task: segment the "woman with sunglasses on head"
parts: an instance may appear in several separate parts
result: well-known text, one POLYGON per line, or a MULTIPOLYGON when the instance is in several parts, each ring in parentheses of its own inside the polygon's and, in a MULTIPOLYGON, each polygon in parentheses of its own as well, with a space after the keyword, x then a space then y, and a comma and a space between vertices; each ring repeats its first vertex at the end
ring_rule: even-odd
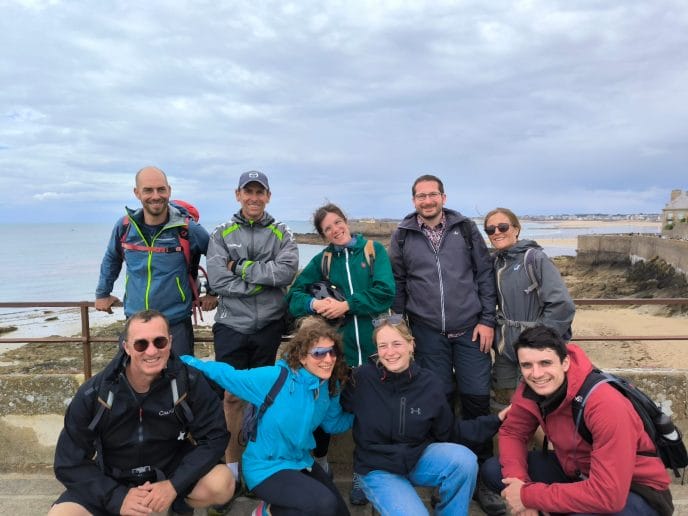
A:
POLYGON ((339 392, 347 374, 346 364, 341 358, 341 337, 335 329, 320 318, 308 317, 302 321, 297 331, 285 347, 281 358, 276 365, 238 371, 226 363, 199 360, 189 355, 181 357, 185 363, 198 369, 228 392, 258 407, 262 405, 283 369, 287 369, 286 380, 259 421, 255 440, 249 440, 243 455, 242 470, 247 485, 262 501, 253 513, 258 516, 265 514, 334 515, 349 515, 346 504, 329 476, 313 459, 311 451, 315 445, 313 431, 320 425, 329 433, 342 433, 351 427, 353 416, 342 411, 339 401, 339 392))
MULTIPOLYGON (((315 210, 312 224, 328 246, 311 260, 297 278, 290 289, 287 297, 290 312, 295 318, 315 313, 335 323, 343 337, 345 361, 351 367, 356 367, 366 362, 369 356, 376 351, 372 339, 372 317, 389 309, 394 299, 395 285, 390 261, 385 248, 381 243, 366 240, 362 235, 352 235, 345 215, 339 207, 333 204, 327 204, 315 210), (313 291, 312 286, 322 284, 325 279, 336 286, 336 291, 341 293, 340 299, 325 296, 313 291)), ((316 433, 316 445, 314 455, 323 468, 329 471, 327 456, 330 436, 320 429, 316 433)), ((361 505, 367 502, 354 477, 350 500, 353 505, 361 505)))
POLYGON ((381 515, 404 515, 415 516, 429 513, 415 490, 415 486, 436 487, 439 492, 439 498, 434 513, 442 515, 467 515, 478 472, 477 456, 464 444, 479 444, 491 439, 508 412, 507 407, 498 415, 481 416, 474 420, 455 421, 440 382, 433 373, 417 365, 413 359, 414 339, 400 313, 376 318, 373 337, 377 350, 377 359, 355 370, 341 397, 342 408, 354 414, 353 435, 355 444, 354 467, 366 496, 381 515))
POLYGON ((519 240, 521 226, 518 217, 508 208, 496 208, 487 214, 484 220, 484 229, 494 249, 494 264, 498 295, 497 327, 495 334, 495 360, 493 365, 492 380, 495 399, 499 404, 508 404, 518 384, 520 375, 519 367, 512 345, 524 329, 537 325, 545 325, 551 327, 567 340, 571 337, 571 326, 575 313, 575 306, 557 268, 534 240, 519 240))

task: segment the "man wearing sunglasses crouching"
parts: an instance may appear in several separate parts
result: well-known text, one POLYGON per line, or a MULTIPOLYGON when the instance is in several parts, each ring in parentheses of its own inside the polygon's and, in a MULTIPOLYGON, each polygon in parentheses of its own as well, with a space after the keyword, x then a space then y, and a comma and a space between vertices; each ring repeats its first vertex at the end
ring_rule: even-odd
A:
POLYGON ((187 367, 172 352, 168 321, 159 311, 147 310, 133 314, 125 323, 123 348, 105 369, 81 385, 67 410, 63 428, 56 447, 54 468, 56 476, 67 488, 51 508, 49 515, 142 515, 172 510, 172 514, 193 514, 193 508, 225 503, 232 496, 235 482, 231 472, 220 464, 228 439, 221 402, 202 375, 187 367))

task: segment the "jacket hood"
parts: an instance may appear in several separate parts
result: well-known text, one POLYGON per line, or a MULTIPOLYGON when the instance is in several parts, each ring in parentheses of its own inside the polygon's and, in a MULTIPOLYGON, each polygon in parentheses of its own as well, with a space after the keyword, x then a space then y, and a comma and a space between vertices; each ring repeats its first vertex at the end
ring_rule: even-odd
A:
POLYGON ((408 383, 419 374, 420 366, 414 361, 412 361, 407 369, 398 373, 389 371, 380 363, 375 364, 380 375, 380 380, 383 382, 399 382, 408 383))
POLYGON ((513 256, 521 254, 532 248, 542 250, 542 247, 535 241, 527 239, 522 239, 524 240, 519 240, 512 246, 510 248, 498 251, 497 250, 495 254, 500 257, 513 256))
MULTIPOLYGON (((168 227, 180 226, 186 224, 186 214, 181 211, 180 209, 173 205, 168 203, 168 219, 165 225, 166 229, 168 227)), ((139 224, 144 224, 143 208, 133 209, 125 207, 128 216, 139 224)))
MULTIPOLYGON (((257 221, 253 221, 253 224, 258 224, 262 226, 268 226, 276 221, 267 211, 265 211, 261 219, 257 221)), ((252 223, 242 215, 241 210, 240 210, 234 214, 232 218, 233 222, 240 224, 248 225, 252 223)))
POLYGON ((324 380, 313 374, 303 367, 299 367, 295 372, 284 359, 280 359, 276 364, 289 370, 292 382, 295 382, 303 385, 310 390, 318 390, 323 385, 327 385, 328 380, 324 380))
MULTIPOLYGON (((356 238, 354 242, 351 246, 344 246, 352 252, 365 248, 366 238, 360 233, 355 233, 357 234, 352 234, 352 238, 356 238)), ((325 250, 332 252, 339 252, 344 248, 341 246, 336 246, 331 243, 327 245, 325 250)))
MULTIPOLYGON (((468 219, 468 218, 457 211, 447 208, 443 208, 447 222, 447 226, 450 226, 468 219)), ((420 229, 417 223, 417 212, 413 211, 405 216, 402 220, 399 225, 400 228, 420 230, 420 229)))
POLYGON ((594 367, 592 363, 582 349, 575 344, 568 343, 567 348, 568 355, 571 364, 567 373, 568 386, 566 399, 572 400, 582 386, 585 379, 594 367))

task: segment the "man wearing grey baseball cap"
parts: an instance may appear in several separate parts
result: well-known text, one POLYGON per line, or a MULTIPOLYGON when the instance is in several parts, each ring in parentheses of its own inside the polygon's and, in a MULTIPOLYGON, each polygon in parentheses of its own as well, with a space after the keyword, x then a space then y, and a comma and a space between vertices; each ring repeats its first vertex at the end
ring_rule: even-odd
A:
MULTIPOLYGON (((274 364, 284 328, 284 316, 286 312, 285 294, 298 269, 298 248, 288 227, 277 220, 266 211, 271 195, 268 177, 262 172, 256 170, 241 173, 235 195, 241 209, 229 221, 217 227, 211 236, 206 259, 210 286, 220 297, 213 330, 216 361, 226 362, 239 370, 274 364)), ((242 448, 238 441, 242 420, 244 404, 240 399, 225 392, 224 404, 225 414, 231 436, 226 455, 228 465, 237 479, 242 448)))

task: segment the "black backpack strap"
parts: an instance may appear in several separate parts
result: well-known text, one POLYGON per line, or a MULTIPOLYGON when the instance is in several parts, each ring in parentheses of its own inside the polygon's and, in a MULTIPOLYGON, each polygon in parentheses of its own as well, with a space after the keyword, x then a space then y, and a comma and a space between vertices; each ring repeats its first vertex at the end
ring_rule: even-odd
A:
POLYGON ((584 411, 585 405, 591 393, 595 390, 597 386, 603 383, 608 383, 614 380, 597 369, 593 369, 585 379, 582 386, 572 400, 572 414, 576 430, 583 439, 590 444, 592 444, 592 435, 585 422, 584 417, 584 411))
POLYGON ((408 230, 405 228, 400 228, 402 227, 398 228, 398 235, 397 242, 401 253, 403 256, 403 251, 408 230))
POLYGON ((286 380, 288 372, 286 368, 280 367, 279 375, 278 376, 264 400, 259 409, 256 417, 258 422, 260 420, 267 409, 273 404, 276 397, 282 388, 286 380))
POLYGON ((474 279, 476 276, 477 271, 477 267, 473 253, 473 249, 472 230, 471 226, 472 222, 470 219, 463 219, 458 224, 462 235, 469 253, 474 279))

